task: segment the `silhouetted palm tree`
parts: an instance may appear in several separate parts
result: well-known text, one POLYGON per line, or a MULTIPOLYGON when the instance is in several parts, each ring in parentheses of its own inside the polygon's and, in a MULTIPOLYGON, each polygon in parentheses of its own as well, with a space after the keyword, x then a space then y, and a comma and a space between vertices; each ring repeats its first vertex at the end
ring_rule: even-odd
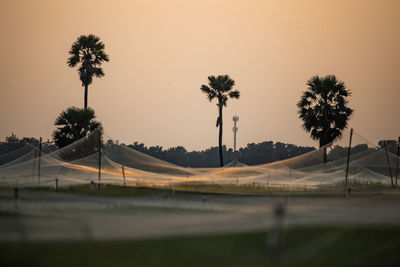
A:
POLYGON ((218 101, 217 105, 219 111, 219 115, 217 119, 216 127, 220 126, 219 127, 219 151, 220 165, 222 168, 223 164, 222 137, 223 128, 222 130, 223 123, 222 116, 222 110, 226 105, 228 98, 234 98, 239 99, 241 93, 237 90, 231 90, 236 83, 227 75, 220 75, 216 77, 214 76, 208 76, 208 85, 201 85, 201 91, 205 93, 210 102, 216 98, 218 101))
POLYGON ((84 108, 87 109, 88 86, 92 83, 93 75, 99 78, 105 75, 101 67, 100 66, 104 61, 109 62, 109 57, 104 51, 104 44, 100 42, 100 38, 91 34, 87 36, 83 35, 78 37, 77 41, 73 43, 71 48, 69 51, 70 56, 68 59, 67 63, 69 67, 75 67, 78 63, 82 63, 81 64, 78 70, 79 76, 83 86, 85 87, 84 98, 84 108))
POLYGON ((63 111, 61 113, 57 118, 54 124, 57 128, 53 133, 53 138, 55 145, 59 148, 61 148, 71 144, 80 139, 85 137, 89 137, 85 142, 74 147, 61 155, 65 159, 76 159, 90 154, 96 151, 99 145, 99 134, 102 135, 102 124, 95 120, 95 114, 92 108, 82 109, 74 107, 70 107, 63 111))
MULTIPOLYGON (((315 140, 319 140, 319 146, 322 147, 327 145, 336 139, 341 137, 343 131, 347 126, 350 115, 353 113, 353 110, 347 106, 348 102, 347 98, 352 94, 346 88, 343 81, 338 81, 334 75, 329 75, 321 78, 317 76, 312 77, 307 83, 308 88, 303 93, 300 100, 297 104, 299 116, 304 122, 302 126, 307 132, 310 132, 310 137, 315 140)), ((324 150, 323 162, 325 163, 327 160, 326 146, 324 150)))

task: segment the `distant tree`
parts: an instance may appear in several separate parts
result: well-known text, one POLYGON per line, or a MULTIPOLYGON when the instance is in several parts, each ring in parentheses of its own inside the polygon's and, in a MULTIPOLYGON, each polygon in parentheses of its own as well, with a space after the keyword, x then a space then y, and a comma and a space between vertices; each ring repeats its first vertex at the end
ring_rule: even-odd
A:
POLYGON ((82 109, 74 107, 71 107, 61 112, 54 123, 57 128, 53 133, 53 138, 55 145, 59 148, 61 148, 71 144, 80 139, 86 137, 90 137, 90 140, 80 146, 75 147, 68 153, 63 156, 66 159, 74 159, 88 155, 96 150, 99 145, 99 139, 98 134, 102 135, 102 124, 95 120, 95 113, 92 108, 82 109))
POLYGON ((147 150, 147 147, 145 147, 144 143, 140 143, 136 141, 132 144, 131 144, 127 146, 138 151, 140 151, 140 152, 149 154, 147 150))
MULTIPOLYGON (((0 142, 0 165, 2 165, 18 158, 25 156, 30 152, 33 158, 34 154, 33 152, 35 148, 38 149, 39 145, 39 140, 35 138, 22 137, 24 138, 19 139, 13 132, 12 135, 5 138, 5 142, 0 142)), ((48 140, 42 143, 42 153, 49 153, 57 149, 54 144, 48 140)))
POLYGON ((332 161, 340 159, 345 158, 347 157, 348 149, 348 147, 343 147, 339 145, 334 145, 330 150, 328 156, 329 160, 332 161))
MULTIPOLYGON (((352 94, 346 88, 343 81, 338 81, 334 75, 329 75, 324 77, 315 76, 310 79, 307 83, 308 88, 303 93, 300 100, 297 104, 299 116, 303 121, 302 127, 308 132, 310 132, 310 137, 315 140, 318 140, 320 148, 325 146, 334 141, 337 138, 341 138, 343 129, 347 128, 349 118, 353 111, 352 109, 347 106, 348 102, 347 98, 352 94)), ((326 146, 323 155, 323 163, 327 161, 326 146)))
MULTIPOLYGON (((348 148, 349 147, 343 147, 338 145, 334 145, 336 146, 333 146, 328 155, 328 159, 332 161, 336 160, 345 159, 347 158, 348 148)), ((357 145, 351 147, 351 154, 352 158, 354 157, 358 157, 366 154, 375 152, 377 150, 374 148, 370 147, 369 148, 367 144, 357 144, 357 145)))
POLYGON ((179 165, 183 166, 187 166, 187 161, 186 157, 185 157, 187 153, 186 149, 182 146, 176 146, 178 147, 173 147, 169 148, 166 152, 166 157, 165 159, 170 162, 173 162, 179 165))
MULTIPOLYGON (((386 145, 386 149, 387 147, 388 151, 394 154, 397 154, 398 147, 400 144, 397 140, 381 140, 378 142, 378 146, 381 148, 385 148, 385 143, 386 145)), ((399 140, 400 142, 400 137, 399 140)))
POLYGON ((215 97, 218 101, 217 105, 219 113, 217 120, 216 127, 220 126, 219 127, 219 152, 220 164, 221 168, 224 164, 223 161, 222 138, 223 128, 222 109, 226 106, 228 98, 234 98, 239 99, 241 93, 237 90, 231 90, 236 83, 227 75, 220 75, 216 77, 214 76, 208 76, 208 85, 201 85, 201 91, 205 93, 210 103, 215 97))
POLYGON ((6 137, 5 141, 9 143, 18 143, 19 141, 19 139, 13 132, 10 136, 6 137))
POLYGON ((103 77, 105 74, 100 66, 104 61, 109 62, 109 56, 105 54, 104 49, 105 45, 101 42, 100 43, 100 38, 91 34, 87 36, 83 35, 78 37, 77 41, 73 43, 71 48, 69 51, 70 56, 68 59, 67 63, 69 67, 75 67, 79 63, 81 63, 78 70, 79 77, 82 83, 85 88, 84 97, 84 109, 87 109, 88 103, 87 99, 88 97, 88 87, 92 82, 94 76, 98 78, 103 77))

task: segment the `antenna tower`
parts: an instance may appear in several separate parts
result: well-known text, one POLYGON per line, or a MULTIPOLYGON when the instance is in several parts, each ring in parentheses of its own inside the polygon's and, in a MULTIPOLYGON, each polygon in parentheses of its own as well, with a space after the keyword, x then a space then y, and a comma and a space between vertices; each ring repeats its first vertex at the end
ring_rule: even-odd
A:
POLYGON ((233 116, 234 125, 233 129, 234 135, 234 151, 236 151, 236 134, 238 130, 237 123, 237 122, 239 119, 239 117, 235 115, 236 116, 233 116))

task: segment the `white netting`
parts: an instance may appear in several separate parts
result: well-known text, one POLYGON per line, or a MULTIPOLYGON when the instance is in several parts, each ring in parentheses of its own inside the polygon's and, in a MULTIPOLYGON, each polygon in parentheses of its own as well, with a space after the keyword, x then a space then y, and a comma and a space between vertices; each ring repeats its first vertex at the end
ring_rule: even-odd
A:
MULTIPOLYGON (((345 134, 342 139, 326 147, 292 158, 280 161, 253 166, 249 166, 236 160, 229 163, 221 168, 185 168, 153 157, 137 151, 127 146, 110 143, 103 143, 100 154, 98 149, 99 145, 98 133, 77 141, 70 145, 47 154, 43 153, 39 156, 38 148, 31 146, 24 147, 2 156, 12 159, 0 166, 0 187, 46 186, 53 185, 56 178, 60 186, 87 183, 91 181, 97 182, 99 178, 99 160, 101 165, 100 183, 155 186, 179 183, 247 184, 259 184, 272 186, 311 187, 341 183, 345 178, 349 135, 345 134), (328 150, 328 162, 322 163, 324 149, 328 150)), ((390 184, 394 182, 398 173, 399 158, 394 152, 397 148, 389 147, 388 151, 373 144, 358 134, 354 133, 348 174, 349 180, 364 183, 373 183, 390 184)))

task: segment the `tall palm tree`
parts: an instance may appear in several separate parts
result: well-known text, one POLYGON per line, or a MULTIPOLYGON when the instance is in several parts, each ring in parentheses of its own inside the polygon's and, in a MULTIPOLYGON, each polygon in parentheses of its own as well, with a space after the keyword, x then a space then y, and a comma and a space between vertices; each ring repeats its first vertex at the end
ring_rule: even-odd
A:
POLYGON ((216 77, 214 76, 208 76, 208 85, 201 85, 201 91, 205 93, 210 103, 215 97, 218 101, 217 105, 219 113, 216 124, 217 128, 219 125, 219 152, 220 164, 221 168, 224 165, 223 162, 222 137, 223 129, 222 111, 223 107, 226 107, 227 101, 229 98, 233 98, 240 99, 240 92, 237 90, 231 90, 236 83, 227 75, 220 75, 216 77))
POLYGON ((349 118, 353 111, 352 109, 347 106, 348 102, 347 98, 352 94, 346 87, 343 81, 338 81, 334 75, 328 75, 321 78, 317 76, 312 77, 307 83, 308 88, 303 93, 300 100, 297 104, 299 116, 304 122, 302 126, 307 132, 310 132, 310 137, 314 140, 318 140, 320 148, 324 146, 323 163, 327 163, 327 155, 326 146, 337 138, 342 137, 342 131, 347 127, 349 118))
POLYGON ((75 67, 79 63, 81 63, 78 70, 80 80, 85 88, 84 97, 84 109, 87 109, 88 87, 93 81, 93 76, 99 78, 105 75, 101 67, 100 66, 104 61, 109 62, 109 57, 104 51, 105 46, 101 41, 100 43, 100 38, 92 34, 88 35, 89 36, 82 35, 73 43, 71 48, 69 51, 70 56, 68 59, 67 63, 69 67, 75 67))

